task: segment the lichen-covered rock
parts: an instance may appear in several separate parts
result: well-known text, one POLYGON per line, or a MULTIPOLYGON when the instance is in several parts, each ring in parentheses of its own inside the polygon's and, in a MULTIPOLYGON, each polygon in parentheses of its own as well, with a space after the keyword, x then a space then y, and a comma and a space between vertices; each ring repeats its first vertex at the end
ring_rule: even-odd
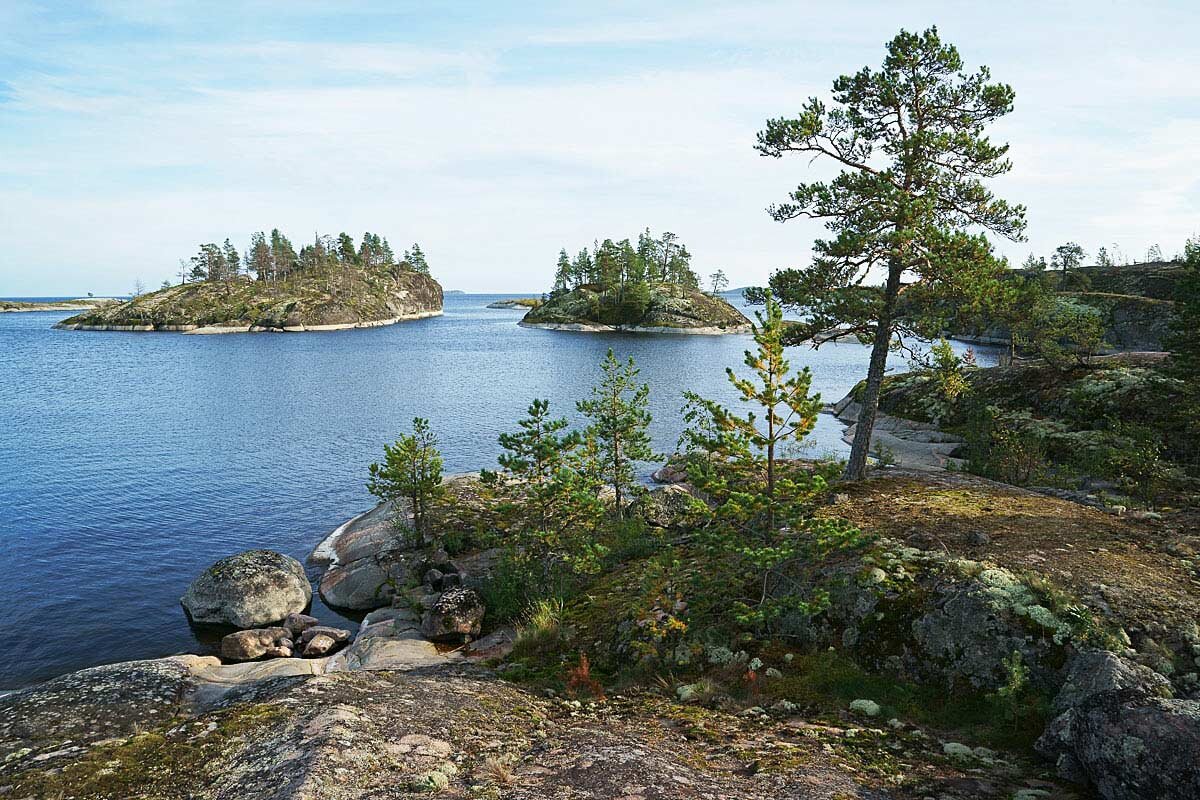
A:
POLYGON ((703 506, 702 501, 698 500, 685 484, 672 483, 644 493, 635 499, 630 508, 631 513, 639 515, 649 524, 656 527, 671 529, 685 528, 699 520, 701 512, 698 508, 703 506))
POLYGON ((270 550, 251 550, 219 560, 193 581, 181 599, 181 603, 194 623, 226 625, 244 629, 259 627, 282 621, 291 613, 302 612, 311 601, 312 587, 302 565, 293 558, 270 550))
POLYGON ((1038 751, 1055 761, 1061 777, 1091 783, 1105 800, 1192 800, 1200 795, 1200 702, 1156 697, 1143 689, 1133 688, 1098 692, 1055 719, 1037 743, 1038 751))
POLYGON ((1150 695, 1170 697, 1172 693, 1170 682, 1163 676, 1146 667, 1107 651, 1086 651, 1074 655, 1069 663, 1067 676, 1053 702, 1052 712, 1057 715, 1076 707, 1092 697, 1103 692, 1131 689, 1139 689, 1150 695))
POLYGON ((40 763, 49 767, 60 760, 79 756, 89 743, 122 736, 169 721, 179 713, 186 694, 197 685, 185 657, 104 665, 68 674, 31 688, 0 697, 0 764, 5 769, 14 769, 25 763, 40 763))
POLYGON ((424 615, 422 622, 421 631, 428 639, 435 641, 460 642, 478 636, 485 610, 482 600, 474 590, 463 587, 456 587, 441 594, 424 615))
POLYGON ((244 630, 229 634, 222 638, 220 646, 220 654, 223 659, 230 661, 251 661, 265 656, 276 657, 288 657, 292 655, 293 642, 291 631, 283 627, 271 627, 267 628, 244 630))

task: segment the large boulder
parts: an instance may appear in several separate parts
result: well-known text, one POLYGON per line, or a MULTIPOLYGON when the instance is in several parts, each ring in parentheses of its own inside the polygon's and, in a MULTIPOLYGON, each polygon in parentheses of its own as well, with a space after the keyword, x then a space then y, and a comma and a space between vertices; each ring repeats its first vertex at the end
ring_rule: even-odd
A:
POLYGON ((424 636, 433 641, 454 642, 466 641, 479 635, 485 610, 484 604, 475 591, 464 587, 456 587, 442 593, 433 603, 423 617, 421 631, 424 636))
POLYGON ((251 661, 265 656, 274 657, 290 657, 293 653, 293 644, 292 633, 285 627, 270 627, 260 629, 242 630, 227 635, 221 640, 220 653, 222 658, 229 661, 251 661))
POLYGON ((243 629, 255 628, 282 621, 291 613, 303 611, 310 603, 312 595, 311 585, 302 565, 292 558, 270 550, 251 550, 219 560, 193 581, 180 601, 193 623, 225 625, 243 629))
POLYGON ((686 484, 672 483, 641 494, 630 507, 632 513, 642 517, 649 525, 667 529, 680 529, 689 527, 697 522, 701 517, 702 501, 698 500, 686 484))
POLYGON ((1036 744, 1038 752, 1055 761, 1060 778, 1093 784, 1105 800, 1131 800, 1152 797, 1167 800, 1200 797, 1200 771, 1195 768, 1200 759, 1200 702, 1170 699, 1171 687, 1167 679, 1151 670, 1110 652, 1093 651, 1076 654, 1069 663, 1068 676, 1053 703, 1054 718, 1036 744))
POLYGON ((328 567, 319 583, 320 596, 329 606, 348 610, 367 611, 390 605, 397 588, 407 582, 412 570, 408 562, 418 544, 406 540, 395 524, 395 520, 410 518, 406 505, 386 502, 340 526, 319 545, 310 557, 311 562, 328 567))

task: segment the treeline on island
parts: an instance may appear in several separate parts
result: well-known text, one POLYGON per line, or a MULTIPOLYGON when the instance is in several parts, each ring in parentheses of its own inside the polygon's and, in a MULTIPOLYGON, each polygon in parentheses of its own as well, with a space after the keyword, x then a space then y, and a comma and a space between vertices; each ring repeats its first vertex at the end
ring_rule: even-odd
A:
POLYGON ((654 283, 672 283, 694 288, 699 288, 699 277, 690 269, 691 254, 674 233, 665 232, 656 239, 648 228, 638 235, 636 247, 627 237, 618 242, 608 238, 594 244, 592 251, 582 248, 574 258, 569 257, 565 247, 559 253, 551 297, 588 285, 596 286, 603 291, 618 290, 631 290, 642 285, 654 283))
POLYGON ((214 243, 201 244, 196 255, 180 262, 179 278, 181 283, 208 281, 230 281, 242 278, 254 278, 261 281, 284 280, 296 274, 332 274, 353 269, 395 269, 430 274, 424 253, 415 243, 398 258, 386 237, 366 231, 357 246, 353 237, 342 231, 336 237, 317 233, 311 243, 302 246, 298 252, 288 237, 276 228, 268 234, 257 232, 252 235, 244 254, 240 253, 227 237, 221 245, 214 243))

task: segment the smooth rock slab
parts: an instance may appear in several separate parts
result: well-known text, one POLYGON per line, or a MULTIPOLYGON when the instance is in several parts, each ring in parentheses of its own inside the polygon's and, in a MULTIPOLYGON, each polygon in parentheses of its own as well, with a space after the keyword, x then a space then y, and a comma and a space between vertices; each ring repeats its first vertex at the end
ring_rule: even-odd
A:
POLYGON ((301 612, 308 606, 312 596, 312 587, 302 565, 293 558, 270 550, 252 550, 222 559, 211 566, 193 581, 181 599, 181 603, 192 621, 200 624, 227 625, 242 629, 257 628, 282 621, 291 613, 301 612))

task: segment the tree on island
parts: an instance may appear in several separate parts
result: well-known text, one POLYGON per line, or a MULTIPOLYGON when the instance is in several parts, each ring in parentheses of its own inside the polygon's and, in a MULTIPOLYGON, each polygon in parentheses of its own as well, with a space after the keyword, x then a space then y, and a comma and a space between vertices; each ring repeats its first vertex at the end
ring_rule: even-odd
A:
POLYGON ((710 275, 711 289, 711 293, 715 296, 723 292, 728 287, 729 282, 723 270, 718 270, 710 275))
POLYGON ((651 460, 655 457, 648 430, 651 418, 648 408, 649 385, 636 382, 639 372, 632 357, 624 364, 618 362, 611 347, 601 365, 602 381, 593 388, 591 399, 577 401, 577 410, 592 421, 586 434, 594 439, 598 450, 599 478, 614 490, 617 518, 624 518, 624 501, 638 486, 633 466, 634 462, 651 460))
MULTIPOLYGON (((805 321, 787 328, 786 341, 797 344, 834 331, 850 331, 872 347, 861 408, 845 476, 864 477, 888 351, 910 337, 934 338, 958 314, 966 315, 996 300, 1003 264, 994 257, 985 232, 1020 241, 1025 227, 1024 209, 994 197, 982 181, 1008 172, 1007 145, 994 145, 986 136, 987 125, 1011 111, 1015 92, 1007 84, 993 83, 987 67, 967 75, 957 49, 941 41, 935 27, 918 34, 902 31, 888 45, 882 68, 840 77, 833 83, 833 108, 812 97, 797 118, 771 119, 758 137, 757 150, 770 158, 798 152, 842 168, 833 180, 801 184, 785 203, 771 207, 770 214, 778 221, 806 218, 822 220, 834 238, 815 241, 812 266, 775 272, 769 286, 785 306, 800 311, 805 321), (883 286, 866 282, 882 271, 883 286), (906 280, 904 306, 898 301, 906 280)), ((762 302, 763 290, 749 296, 762 302)))
POLYGON ((1060 286, 1065 290, 1067 286, 1068 270, 1074 269, 1080 266, 1086 256, 1084 249, 1075 242, 1069 242, 1056 248, 1055 252, 1051 259, 1051 266, 1056 269, 1061 270, 1060 286))

